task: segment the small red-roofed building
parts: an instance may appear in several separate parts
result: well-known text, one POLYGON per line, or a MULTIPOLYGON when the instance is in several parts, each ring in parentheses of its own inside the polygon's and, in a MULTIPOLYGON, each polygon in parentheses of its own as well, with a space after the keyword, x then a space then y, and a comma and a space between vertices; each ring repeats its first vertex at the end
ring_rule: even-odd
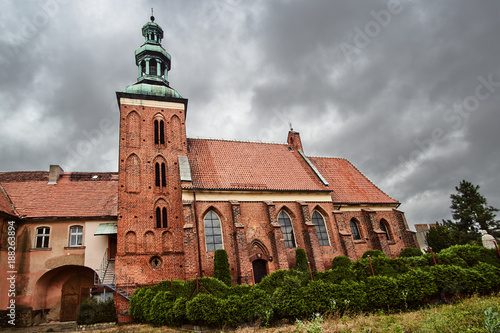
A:
MULTIPOLYGON (((163 30, 152 19, 142 29, 146 42, 135 52, 139 75, 138 81, 116 94, 120 111, 119 168, 117 173, 64 172, 58 165, 51 165, 49 172, 0 172, 1 261, 14 263, 11 274, 6 270, 0 273, 0 290, 9 290, 8 274, 15 275, 15 302, 23 311, 23 322, 29 324, 41 321, 75 320, 77 306, 95 290, 112 292, 121 322, 133 320, 128 313, 130 296, 137 287, 175 279, 185 280, 214 275, 214 251, 224 248, 228 255, 233 284, 254 284, 275 270, 295 268, 295 249, 305 249, 312 270, 323 271, 331 268, 333 258, 342 254, 356 261, 367 250, 377 249, 394 258, 403 248, 416 246, 414 233, 409 230, 403 212, 398 210, 399 202, 383 192, 348 161, 342 158, 310 157, 304 153, 299 132, 290 130, 284 144, 187 138, 185 128, 188 101, 168 84, 171 57, 161 45, 163 30), (9 232, 15 229, 15 255, 9 257, 9 232)), ((8 311, 10 299, 1 296, 0 310, 8 311)))

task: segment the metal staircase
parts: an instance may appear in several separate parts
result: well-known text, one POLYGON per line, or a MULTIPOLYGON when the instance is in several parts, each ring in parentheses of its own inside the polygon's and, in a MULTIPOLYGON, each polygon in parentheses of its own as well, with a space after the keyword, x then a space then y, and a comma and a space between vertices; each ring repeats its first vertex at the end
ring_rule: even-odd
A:
POLYGON ((125 276, 121 276, 115 273, 115 259, 108 259, 108 251, 106 248, 100 267, 94 275, 94 282, 95 286, 100 287, 107 287, 120 295, 124 297, 129 301, 132 295, 132 294, 136 287, 136 284, 134 283, 125 276))

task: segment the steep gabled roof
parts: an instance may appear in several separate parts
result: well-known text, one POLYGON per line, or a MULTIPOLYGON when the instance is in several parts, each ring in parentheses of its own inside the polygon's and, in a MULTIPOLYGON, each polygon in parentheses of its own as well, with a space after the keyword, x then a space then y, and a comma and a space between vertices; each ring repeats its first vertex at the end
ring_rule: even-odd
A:
POLYGON ((279 144, 233 141, 206 139, 188 139, 188 154, 193 182, 192 187, 200 189, 245 190, 307 191, 328 191, 305 161, 294 148, 286 144, 279 144))
POLYGON ((13 217, 17 217, 17 214, 14 209, 13 205, 10 200, 5 190, 0 183, 0 213, 1 213, 12 216, 13 217))
POLYGON ((348 203, 352 204, 357 203, 372 203, 397 204, 398 202, 383 192, 346 159, 336 158, 314 157, 308 157, 329 183, 329 187, 332 191, 332 198, 334 203, 348 203))
POLYGON ((7 193, 15 208, 20 216, 30 218, 84 218, 117 216, 118 173, 64 173, 55 185, 48 184, 48 172, 7 172, 0 174, 0 183, 7 193))

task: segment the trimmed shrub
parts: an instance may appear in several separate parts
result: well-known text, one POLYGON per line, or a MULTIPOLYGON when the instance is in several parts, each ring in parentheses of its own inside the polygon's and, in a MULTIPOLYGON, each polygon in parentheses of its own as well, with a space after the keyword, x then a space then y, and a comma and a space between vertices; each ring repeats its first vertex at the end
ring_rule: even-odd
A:
POLYGON ((327 282, 319 280, 314 280, 304 287, 304 295, 306 303, 311 313, 325 313, 331 311, 331 306, 330 301, 333 297, 332 290, 332 283, 327 282))
MULTIPOLYGON (((376 276, 380 275, 389 276, 398 276, 398 271, 392 267, 393 259, 386 257, 376 257, 371 259, 373 270, 376 276)), ((364 259, 360 259, 353 263, 352 267, 355 277, 359 280, 365 280, 372 275, 372 273, 368 258, 364 259)), ((408 270, 404 263, 403 264, 405 269, 408 270)), ((402 271, 403 269, 401 266, 400 268, 402 271)))
POLYGON ((157 325, 163 325, 168 324, 168 314, 171 309, 176 298, 174 294, 169 291, 158 291, 152 300, 149 312, 146 317, 148 322, 157 325))
POLYGON ((334 257, 332 261, 332 269, 338 268, 339 267, 343 267, 347 268, 351 267, 352 263, 352 262, 349 257, 341 255, 334 257))
POLYGON ((167 325, 172 326, 180 326, 187 320, 186 313, 186 304, 188 300, 186 297, 179 297, 173 302, 172 307, 168 312, 166 316, 166 321, 167 325))
POLYGON ((284 284, 283 286, 276 289, 272 296, 272 302, 274 313, 280 318, 288 318, 292 319, 309 317, 312 313, 312 309, 310 309, 305 297, 305 288, 296 287, 292 284, 284 284))
POLYGON ((434 255, 439 266, 440 265, 452 265, 460 267, 465 268, 469 267, 465 261, 457 254, 453 252, 446 252, 446 248, 440 252, 434 255))
POLYGON ((356 312, 366 308, 368 300, 367 299, 367 295, 365 289, 366 288, 364 282, 343 281, 339 284, 335 284, 331 285, 331 289, 330 293, 331 299, 329 300, 330 306, 330 312, 340 311, 342 313, 349 311, 356 312))
POLYGON ((428 272, 419 269, 415 269, 399 276, 397 279, 399 283, 406 306, 415 307, 419 307, 429 301, 439 292, 432 274, 428 272))
POLYGON ((497 257, 497 254, 490 251, 482 246, 476 245, 472 245, 468 244, 466 245, 455 245, 443 250, 439 253, 440 255, 445 254, 454 255, 458 256, 465 261, 468 267, 472 267, 476 265, 480 262, 484 262, 497 267, 500 267, 500 262, 497 257))
POLYGON ((309 273, 309 269, 307 256, 305 250, 301 248, 297 248, 295 251, 296 265, 296 269, 303 272, 309 273))
POLYGON ((226 299, 221 299, 219 303, 220 305, 219 311, 219 315, 221 319, 224 326, 227 325, 235 328, 238 324, 243 322, 242 307, 242 301, 241 296, 231 295, 226 299))
POLYGON ((185 298, 186 288, 185 281, 181 280, 165 280, 163 281, 162 281, 156 285, 149 287, 150 288, 155 292, 162 291, 167 291, 171 292, 178 297, 184 296, 185 298))
MULTIPOLYGON (((199 294, 207 294, 209 293, 217 297, 222 298, 226 298, 230 292, 230 288, 223 282, 218 279, 211 277, 203 277, 198 279, 199 284, 198 289, 199 294)), ((186 281, 185 285, 187 298, 190 299, 196 296, 197 291, 196 279, 186 281)))
POLYGON ((223 249, 217 249, 214 254, 214 277, 219 280, 223 282, 228 286, 232 286, 232 281, 230 271, 230 267, 227 252, 223 249))
POLYGON ((130 308, 129 312, 132 317, 137 321, 142 322, 146 322, 146 316, 149 312, 149 305, 155 294, 151 289, 151 287, 141 287, 136 289, 133 294, 130 300, 130 308))
POLYGON ((423 253, 420 249, 412 247, 409 247, 402 250, 399 255, 400 258, 415 257, 422 256, 423 254, 423 253))
POLYGON ((273 309, 272 304, 271 296, 263 290, 258 288, 252 288, 249 293, 241 297, 242 301, 242 318, 244 321, 255 322, 261 320, 263 324, 268 324, 273 317, 274 313, 273 309))
POLYGON ((309 274, 296 270, 278 270, 264 277, 255 287, 264 290, 269 294, 272 295, 276 289, 284 284, 286 280, 291 280, 286 283, 293 283, 290 281, 294 281, 295 287, 298 288, 304 285, 306 285, 309 280, 309 274))
POLYGON ((386 276, 371 276, 366 281, 366 295, 368 303, 368 309, 375 310, 382 308, 392 309, 401 308, 404 302, 403 294, 398 284, 398 280, 394 278, 386 276))
POLYGON ((355 280, 355 276, 353 271, 351 268, 343 267, 339 267, 326 271, 313 271, 313 277, 315 281, 319 280, 333 284, 338 284, 345 280, 355 280))
POLYGON ((222 304, 221 300, 217 297, 213 295, 200 293, 195 297, 191 300, 186 303, 186 316, 188 320, 195 324, 211 326, 216 326, 221 324, 223 318, 220 312, 220 309, 222 304))
POLYGON ((480 273, 485 280, 485 282, 487 285, 487 291, 494 291, 500 289, 500 268, 494 266, 484 262, 480 262, 472 268, 480 273))
POLYGON ((386 256, 382 251, 378 250, 368 250, 363 253, 362 258, 367 258, 368 256, 368 254, 371 258, 378 257, 386 257, 386 256))
POLYGON ((229 288, 228 295, 232 295, 241 296, 248 294, 253 287, 254 286, 248 285, 235 285, 229 288))
POLYGON ((81 302, 79 312, 77 319, 77 324, 82 325, 87 325, 104 322, 117 322, 116 311, 113 298, 101 303, 96 297, 91 297, 81 302))
POLYGON ((437 287, 442 300, 447 303, 454 300, 458 295, 469 292, 474 288, 470 284, 470 280, 468 277, 466 269, 458 266, 450 265, 439 265, 430 267, 429 271, 432 275, 437 287))

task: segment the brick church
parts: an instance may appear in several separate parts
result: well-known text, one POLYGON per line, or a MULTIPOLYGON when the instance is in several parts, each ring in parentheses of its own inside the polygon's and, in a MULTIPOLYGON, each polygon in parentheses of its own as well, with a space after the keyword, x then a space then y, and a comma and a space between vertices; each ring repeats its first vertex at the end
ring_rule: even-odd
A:
POLYGON ((128 321, 128 300, 135 287, 171 279, 184 280, 213 275, 213 256, 216 249, 225 249, 228 253, 233 284, 256 284, 266 275, 276 270, 294 268, 296 247, 305 249, 313 270, 328 270, 335 255, 345 255, 357 260, 366 250, 378 249, 394 258, 403 248, 416 246, 414 234, 409 229, 403 212, 398 210, 399 202, 385 194, 348 161, 340 158, 306 156, 299 133, 292 130, 282 136, 287 139, 283 144, 186 138, 187 101, 168 83, 168 73, 171 68, 171 56, 162 46, 163 30, 152 18, 141 30, 146 42, 134 52, 139 75, 137 81, 116 94, 120 111, 119 152, 119 171, 106 173, 68 172, 53 164, 48 172, 0 172, 1 263, 14 263, 10 274, 4 269, 0 274, 0 290, 10 290, 6 274, 15 276, 15 296, 0 297, 0 310, 6 311, 13 299, 18 309, 17 320, 27 325, 45 321, 63 321, 76 319, 76 306, 93 292, 114 297, 121 321, 128 321))

